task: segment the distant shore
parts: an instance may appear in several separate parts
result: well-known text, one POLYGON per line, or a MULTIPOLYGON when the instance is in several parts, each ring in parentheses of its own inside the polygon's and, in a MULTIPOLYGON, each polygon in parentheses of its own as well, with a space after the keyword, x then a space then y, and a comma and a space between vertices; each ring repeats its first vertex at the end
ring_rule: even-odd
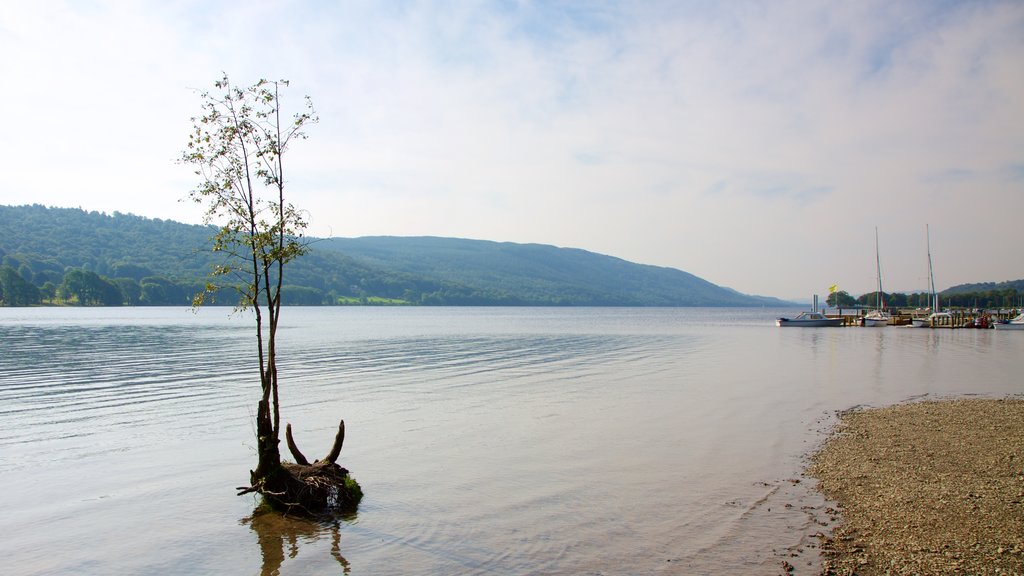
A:
POLYGON ((967 399, 922 402, 844 413, 837 432, 813 458, 808 473, 819 480, 819 491, 838 504, 841 523, 832 535, 822 538, 823 574, 1024 574, 1024 398, 995 400, 967 399))

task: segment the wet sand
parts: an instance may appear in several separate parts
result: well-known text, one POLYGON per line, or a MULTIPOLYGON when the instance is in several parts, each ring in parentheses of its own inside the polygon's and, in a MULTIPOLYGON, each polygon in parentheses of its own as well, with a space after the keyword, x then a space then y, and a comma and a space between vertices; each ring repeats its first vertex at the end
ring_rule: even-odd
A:
POLYGON ((1024 398, 997 400, 976 399, 920 402, 877 409, 857 410, 843 414, 838 431, 813 458, 808 473, 819 480, 819 491, 838 504, 839 527, 829 536, 822 536, 823 574, 1024 574, 1024 398))

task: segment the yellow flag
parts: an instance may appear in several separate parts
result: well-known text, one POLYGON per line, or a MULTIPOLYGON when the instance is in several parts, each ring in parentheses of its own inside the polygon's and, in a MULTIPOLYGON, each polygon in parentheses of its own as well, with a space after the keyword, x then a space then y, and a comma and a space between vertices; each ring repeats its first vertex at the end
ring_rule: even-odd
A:
POLYGON ((838 291, 838 285, 836 284, 834 284, 829 287, 829 293, 832 294, 838 291))

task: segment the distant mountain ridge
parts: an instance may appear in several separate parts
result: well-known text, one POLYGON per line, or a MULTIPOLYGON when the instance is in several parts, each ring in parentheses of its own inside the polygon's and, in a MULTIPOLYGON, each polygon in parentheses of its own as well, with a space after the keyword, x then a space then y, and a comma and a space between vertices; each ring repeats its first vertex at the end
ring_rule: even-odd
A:
POLYGON ((788 304, 778 299, 744 295, 734 290, 718 286, 686 272, 671 268, 632 263, 618 258, 574 248, 560 248, 548 245, 432 237, 382 237, 332 238, 318 242, 317 248, 333 250, 384 270, 435 279, 443 279, 491 292, 511 291, 525 302, 561 305, 632 306, 775 306, 788 304))
MULTIPOLYGON (((783 306, 791 304, 774 298, 747 295, 721 287, 681 270, 640 264, 579 249, 542 245, 432 237, 311 238, 311 252, 293 263, 286 275, 286 302, 302 304, 376 303, 434 305, 645 306, 783 306)), ((83 269, 117 285, 129 304, 184 304, 216 262, 208 247, 214 228, 130 215, 31 205, 27 206, 0 206, 0 268, 15 270, 23 278, 43 290, 44 299, 59 285, 68 269, 83 269)))
POLYGON ((997 282, 988 282, 964 284, 953 286, 941 292, 941 295, 949 295, 980 292, 1009 290, 1016 292, 1020 292, 1024 291, 1024 279, 997 282))

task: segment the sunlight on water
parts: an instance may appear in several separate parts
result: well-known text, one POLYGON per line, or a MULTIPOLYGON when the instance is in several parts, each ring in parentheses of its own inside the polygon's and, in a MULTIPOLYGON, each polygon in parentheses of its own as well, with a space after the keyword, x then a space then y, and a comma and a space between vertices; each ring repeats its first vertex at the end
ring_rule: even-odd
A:
POLYGON ((800 476, 805 457, 822 441, 836 411, 859 405, 883 405, 923 396, 1021 394, 1024 341, 1018 333, 898 329, 775 329, 776 310, 733 309, 292 308, 286 309, 281 333, 283 413, 307 456, 326 454, 340 417, 349 430, 341 461, 361 483, 367 496, 354 516, 326 523, 253 515, 254 499, 233 496, 255 463, 252 416, 258 394, 250 319, 212 308, 195 315, 184 309, 0 309, 0 476, 4 553, 19 573, 466 574, 775 574, 783 558, 804 574, 816 573, 812 533, 823 529, 819 500, 800 476))

